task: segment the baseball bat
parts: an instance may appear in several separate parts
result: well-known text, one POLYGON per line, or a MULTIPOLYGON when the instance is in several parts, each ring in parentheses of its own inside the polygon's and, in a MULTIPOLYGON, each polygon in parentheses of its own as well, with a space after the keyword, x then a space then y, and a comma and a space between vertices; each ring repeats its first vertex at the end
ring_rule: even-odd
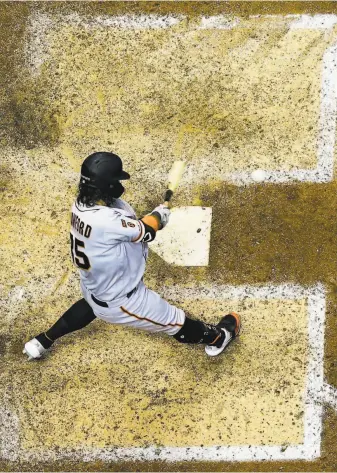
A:
POLYGON ((173 164, 168 177, 168 184, 167 189, 165 193, 164 200, 164 205, 168 207, 173 194, 178 186, 185 168, 186 163, 183 161, 175 161, 173 164))

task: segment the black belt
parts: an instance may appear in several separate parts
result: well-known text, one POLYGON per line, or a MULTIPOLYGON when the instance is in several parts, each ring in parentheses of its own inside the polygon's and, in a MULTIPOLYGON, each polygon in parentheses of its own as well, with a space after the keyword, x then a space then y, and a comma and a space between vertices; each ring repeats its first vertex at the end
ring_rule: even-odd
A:
MULTIPOLYGON (((108 303, 103 301, 98 300, 95 296, 91 294, 91 297, 94 302, 98 305, 102 307, 109 307, 108 303)), ((137 288, 136 286, 135 288, 128 293, 126 295, 127 298, 130 298, 133 293, 136 292, 137 288)))

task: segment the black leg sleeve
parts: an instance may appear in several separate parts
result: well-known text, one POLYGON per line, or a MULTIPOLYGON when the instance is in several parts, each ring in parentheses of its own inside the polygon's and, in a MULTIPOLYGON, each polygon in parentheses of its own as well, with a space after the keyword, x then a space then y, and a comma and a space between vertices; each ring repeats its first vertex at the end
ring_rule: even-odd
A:
POLYGON ((186 316, 185 322, 182 328, 173 337, 181 343, 200 344, 202 343, 207 345, 212 344, 219 340, 223 336, 223 332, 217 327, 215 325, 207 324, 201 321, 192 319, 186 316))
POLYGON ((85 299, 81 299, 71 306, 49 330, 41 334, 36 337, 45 348, 49 348, 55 340, 67 334, 83 328, 93 321, 96 317, 92 309, 85 299))

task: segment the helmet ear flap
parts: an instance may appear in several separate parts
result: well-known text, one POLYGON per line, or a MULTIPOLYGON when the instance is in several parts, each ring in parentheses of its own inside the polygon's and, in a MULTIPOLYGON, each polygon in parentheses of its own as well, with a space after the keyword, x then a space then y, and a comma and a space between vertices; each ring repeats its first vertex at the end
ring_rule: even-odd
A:
POLYGON ((110 195, 115 198, 119 198, 124 192, 125 190, 124 186, 118 181, 115 182, 117 183, 110 184, 109 195, 110 195))

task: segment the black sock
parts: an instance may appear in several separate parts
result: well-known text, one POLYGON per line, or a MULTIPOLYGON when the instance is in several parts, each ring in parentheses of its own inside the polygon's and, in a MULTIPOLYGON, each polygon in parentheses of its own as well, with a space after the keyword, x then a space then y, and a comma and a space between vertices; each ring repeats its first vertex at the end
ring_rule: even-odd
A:
POLYGON ((46 349, 51 347, 55 340, 65 335, 85 327, 91 322, 96 319, 96 317, 88 303, 83 298, 71 306, 56 322, 51 328, 35 337, 42 345, 46 349))
POLYGON ((42 333, 35 337, 42 345, 45 349, 47 349, 51 347, 54 341, 52 341, 48 338, 47 337, 45 333, 42 333))
POLYGON ((221 340, 222 344, 224 332, 220 328, 215 325, 211 324, 207 324, 199 320, 193 319, 186 316, 184 325, 183 326, 178 333, 173 336, 175 339, 181 343, 186 343, 197 344, 202 343, 208 345, 213 343, 217 344, 221 340))

